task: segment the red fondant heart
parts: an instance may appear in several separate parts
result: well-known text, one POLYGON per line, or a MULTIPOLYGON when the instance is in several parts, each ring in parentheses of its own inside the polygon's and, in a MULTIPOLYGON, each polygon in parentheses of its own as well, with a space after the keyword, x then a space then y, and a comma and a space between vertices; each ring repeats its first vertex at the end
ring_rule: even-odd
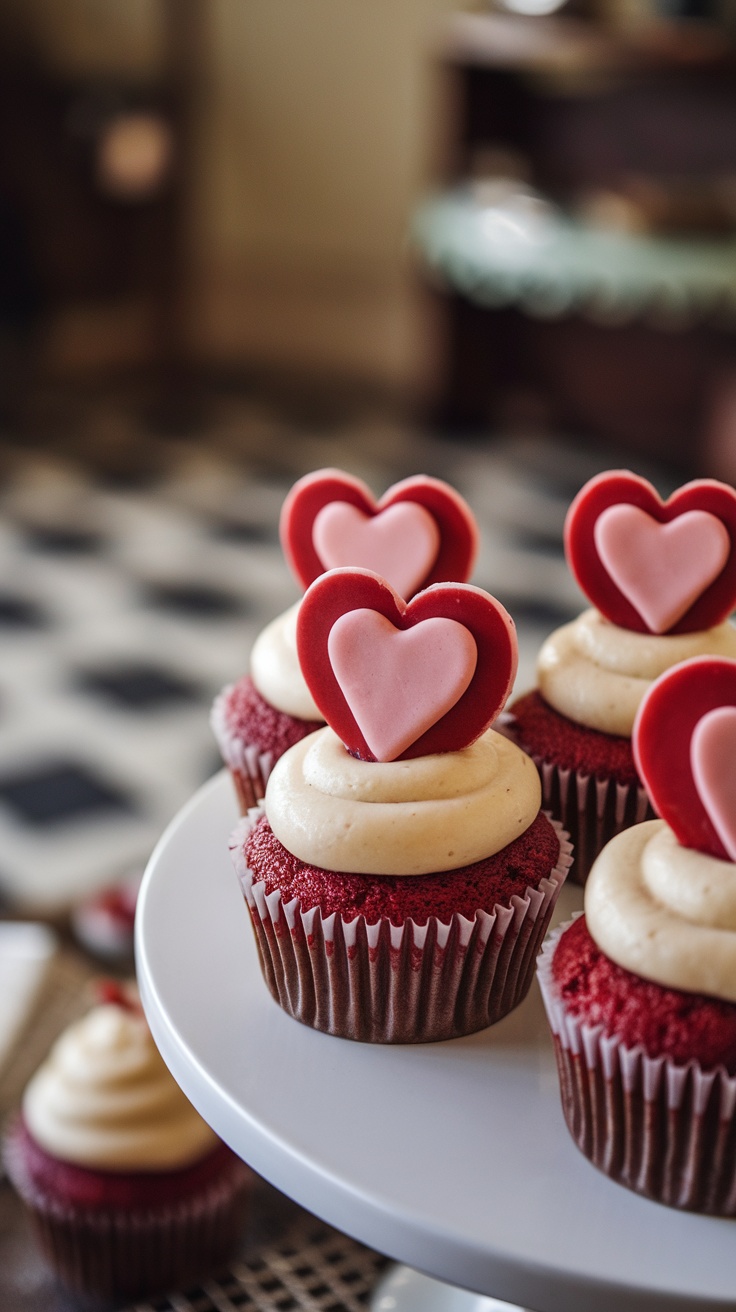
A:
POLYGON ((470 576, 477 554, 479 538, 476 522, 466 502, 446 483, 420 474, 395 484, 376 502, 365 483, 337 469, 325 469, 305 476, 293 486, 284 503, 280 520, 280 535, 285 557, 300 584, 305 588, 329 568, 350 565, 373 569, 406 596, 419 589, 440 581, 464 581, 470 576), (399 506, 417 510, 415 518, 404 510, 389 517, 389 524, 371 529, 370 521, 399 506), (331 520, 324 517, 330 506, 342 507, 331 520))
POLYGON ((361 732, 377 761, 393 761, 458 702, 471 681, 477 662, 477 646, 468 628, 454 620, 437 615, 402 631, 378 611, 361 608, 344 614, 334 623, 328 638, 328 654, 337 682, 361 732))
POLYGON ((696 725, 691 741, 691 765, 698 794, 719 838, 731 861, 736 863, 736 706, 722 706, 708 712, 696 725))
MULTIPOLYGON (((642 700, 633 729, 632 742, 635 762, 657 813, 668 823, 681 844, 727 860, 732 859, 722 838, 736 833, 736 823, 723 811, 728 802, 727 792, 736 772, 736 755, 730 763, 729 778, 719 781, 717 777, 716 740, 723 737, 723 725, 709 719, 710 713, 723 708, 736 708, 736 660, 705 656, 694 658, 673 667, 654 682, 642 700)), ((732 733, 733 725, 727 725, 725 733, 732 733)), ((736 733, 732 741, 736 749, 736 733)))
POLYGON ((629 471, 609 471, 589 480, 572 502, 565 522, 565 548, 570 569, 589 600, 611 623, 638 632, 682 633, 706 629, 724 620, 736 605, 736 491, 716 480, 696 480, 681 487, 664 503, 649 482, 629 471), (611 509, 625 509, 626 521, 611 509), (684 524, 664 529, 683 518, 684 524), (628 548, 624 526, 630 534, 628 548), (723 547, 719 557, 719 538, 723 547))
POLYGON ((367 570, 346 568, 329 571, 311 584, 300 606, 297 627, 297 647, 303 674, 318 708, 350 752, 366 761, 378 759, 366 738, 381 749, 391 740, 396 751, 389 759, 408 759, 422 755, 458 750, 472 743, 496 719, 510 692, 517 668, 517 646, 514 622, 497 600, 473 585, 446 583, 426 588, 407 604, 383 578, 367 570), (361 700, 351 690, 349 641, 333 668, 330 649, 346 620, 349 640, 358 654, 353 688, 369 678, 375 686, 361 700), (444 706, 435 720, 427 716, 436 683, 443 683, 444 706), (446 643, 447 664, 453 663, 454 674, 446 679, 441 667, 438 677, 437 642, 446 643), (462 646, 467 653, 474 645, 475 663, 464 684, 462 646), (450 621, 467 632, 459 642, 451 627, 432 622, 450 621), (370 657, 360 651, 361 637, 370 645, 370 657), (399 715, 397 697, 407 699, 399 715), (416 733, 406 743, 406 726, 416 733), (395 724, 381 725, 382 714, 395 724), (410 641, 401 642, 411 630, 410 641), (393 733, 401 718, 400 732, 393 733))

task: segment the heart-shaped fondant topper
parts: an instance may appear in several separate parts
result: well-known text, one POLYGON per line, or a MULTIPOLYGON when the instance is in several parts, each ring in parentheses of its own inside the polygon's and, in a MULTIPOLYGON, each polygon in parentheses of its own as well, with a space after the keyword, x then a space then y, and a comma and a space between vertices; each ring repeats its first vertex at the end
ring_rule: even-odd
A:
POLYGON ((572 502, 565 523, 565 548, 568 562, 576 580, 594 606, 613 624, 638 632, 661 634, 704 630, 724 621, 736 605, 736 490, 712 479, 695 480, 681 487, 665 502, 648 481, 628 471, 609 471, 590 479, 572 502))
POLYGON ((669 669, 650 686, 642 701, 633 727, 632 744, 636 766, 658 814, 669 824, 680 844, 722 859, 736 861, 736 659, 704 656, 691 659, 669 669))
POLYGON ((467 584, 441 583, 423 590, 408 603, 382 578, 369 570, 339 568, 322 575, 310 586, 301 604, 297 624, 297 647, 303 675, 321 713, 352 754, 365 760, 388 761, 457 750, 471 744, 497 718, 511 690, 517 669, 517 646, 514 622, 500 603, 483 590, 467 584))
POLYGON ((280 536, 286 559, 300 584, 305 588, 328 569, 350 566, 368 568, 385 578, 406 599, 422 588, 441 581, 465 581, 470 575, 477 555, 479 536, 475 519, 463 498, 444 482, 420 474, 395 484, 376 502, 365 483, 337 469, 324 469, 307 475, 293 486, 283 505, 280 521, 280 536))

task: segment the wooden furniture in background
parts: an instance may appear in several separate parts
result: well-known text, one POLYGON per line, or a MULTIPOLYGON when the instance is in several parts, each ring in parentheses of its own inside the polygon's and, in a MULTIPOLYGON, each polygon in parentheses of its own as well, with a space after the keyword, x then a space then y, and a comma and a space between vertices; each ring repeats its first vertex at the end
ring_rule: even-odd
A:
MULTIPOLYGON (((492 305, 492 297, 474 293, 472 272, 459 260, 433 258, 432 294, 441 308, 444 349, 438 412, 444 422, 465 424, 542 422, 595 439, 607 439, 688 467, 699 463, 698 439, 705 439, 736 372, 736 320, 729 285, 736 272, 736 50, 715 27, 664 25, 633 41, 589 21, 564 17, 526 18, 491 13, 457 16, 449 25, 440 58, 451 105, 453 136, 441 179, 447 190, 469 180, 476 204, 485 178, 506 170, 568 213, 583 213, 593 198, 635 199, 633 214, 650 239, 723 243, 724 304, 692 305, 677 317, 656 301, 632 314, 616 314, 615 296, 608 316, 587 313, 581 304, 536 317, 509 296, 492 305), (712 197, 725 196, 721 214, 712 197)), ((474 283, 483 288, 482 268, 474 283)))

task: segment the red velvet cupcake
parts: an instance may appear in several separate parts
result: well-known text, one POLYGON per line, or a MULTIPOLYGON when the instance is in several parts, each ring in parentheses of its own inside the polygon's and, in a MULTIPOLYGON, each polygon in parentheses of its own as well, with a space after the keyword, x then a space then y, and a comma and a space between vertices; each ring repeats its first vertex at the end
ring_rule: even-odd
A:
POLYGON ((703 658, 684 663, 655 682, 643 702, 633 730, 637 766, 663 819, 635 826, 611 839, 593 865, 585 891, 586 914, 551 935, 538 962, 539 977, 555 1045, 565 1120, 578 1147, 597 1167, 621 1184, 666 1205, 725 1216, 736 1216, 736 812, 731 784, 736 737, 736 661, 703 658))
POLYGON ((540 784, 532 762, 509 741, 489 728, 509 691, 517 665, 514 625, 498 602, 469 585, 437 585, 418 594, 408 607, 385 581, 365 570, 335 570, 319 579, 306 594, 299 616, 298 641, 304 675, 329 724, 282 756, 268 780, 265 803, 242 820, 232 839, 233 860, 250 910, 266 984, 279 1004, 298 1020, 334 1035, 373 1042, 422 1042, 464 1035, 497 1021, 521 1001, 530 987, 535 959, 569 863, 569 843, 540 810, 540 784))
POLYGON ((59 1278, 76 1293, 97 1298, 132 1298, 157 1293, 201 1279, 227 1259, 243 1232, 251 1178, 250 1170, 206 1126, 173 1081, 157 1051, 140 1008, 120 993, 65 1031, 27 1088, 21 1112, 7 1132, 2 1153, 7 1174, 28 1208, 40 1246, 59 1278))
POLYGON ((615 833, 654 815, 632 755, 631 732, 640 701, 653 680, 677 663, 702 654, 736 656, 736 628, 727 620, 736 600, 736 491, 712 480, 689 482, 664 503, 648 482, 626 471, 614 471, 594 477, 573 500, 565 523, 565 548, 570 570, 595 607, 549 636, 538 657, 538 688, 516 700, 509 709, 506 732, 536 761, 542 778, 544 804, 570 833, 575 855, 570 877, 583 884, 598 852, 615 833))
MULTIPOLYGON (((353 564, 379 570, 407 599, 421 588, 437 581, 468 579, 477 554, 478 534, 474 519, 464 500, 445 483, 420 475, 393 485, 376 504, 366 484, 340 471, 327 469, 309 475, 295 483, 283 506, 279 529, 285 556, 300 586, 305 588, 329 567, 353 564)), ((257 637, 251 656, 250 672, 220 692, 212 708, 211 725, 222 756, 231 773, 243 814, 263 796, 270 771, 284 751, 325 723, 302 677, 296 651, 297 604, 275 620, 257 637)))

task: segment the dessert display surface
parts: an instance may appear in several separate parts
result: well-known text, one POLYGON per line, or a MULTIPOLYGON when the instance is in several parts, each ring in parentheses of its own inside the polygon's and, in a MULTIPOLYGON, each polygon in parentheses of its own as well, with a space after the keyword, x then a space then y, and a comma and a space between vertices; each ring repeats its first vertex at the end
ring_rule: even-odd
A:
MULTIPOLYGON (((544 1312, 609 1312, 671 1309, 684 1312, 730 1307, 736 1275, 732 1222, 676 1212, 631 1194, 592 1169, 571 1142, 562 1119, 553 1053, 536 989, 510 1016, 488 1030, 446 1043, 385 1047, 351 1042, 313 1031, 284 1014, 263 988, 255 946, 247 936, 247 916, 221 842, 237 816, 229 779, 223 773, 196 795, 161 840, 148 868, 139 902, 137 955, 139 978, 146 1014, 166 1060, 192 1100, 225 1140, 248 1157, 254 1168, 318 1215, 388 1254, 436 1276, 544 1312)), ((561 892, 561 916, 580 906, 581 890, 573 888, 561 892)))

